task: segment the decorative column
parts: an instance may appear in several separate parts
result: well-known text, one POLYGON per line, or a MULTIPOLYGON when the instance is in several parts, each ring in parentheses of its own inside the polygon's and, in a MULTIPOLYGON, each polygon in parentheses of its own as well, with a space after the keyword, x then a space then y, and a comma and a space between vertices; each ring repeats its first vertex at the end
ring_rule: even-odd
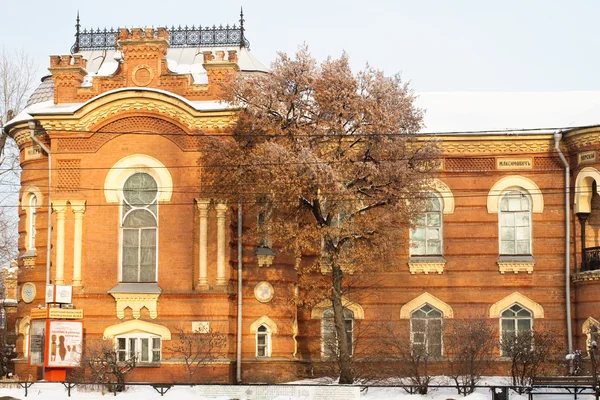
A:
POLYGON ((227 282, 225 275, 225 231, 226 215, 227 205, 224 203, 220 203, 216 205, 217 221, 217 276, 216 285, 225 285, 227 282))
POLYGON ((198 289, 208 289, 207 268, 208 241, 207 237, 208 215, 208 211, 210 200, 204 199, 196 199, 199 215, 199 268, 198 289))
POLYGON ((81 270, 82 248, 82 239, 83 231, 82 227, 83 221, 82 222, 86 200, 71 200, 70 202, 72 210, 74 214, 74 241, 73 246, 74 250, 73 261, 73 286, 81 286, 81 270))
POLYGON ((577 213, 580 223, 581 227, 581 248, 582 258, 581 271, 588 271, 588 266, 586 250, 586 222, 590 215, 590 213, 577 213))
POLYGON ((52 202, 52 207, 56 215, 57 224, 56 225, 57 230, 56 243, 56 257, 55 284, 64 284, 64 261, 65 239, 65 220, 67 204, 67 200, 56 200, 52 202))

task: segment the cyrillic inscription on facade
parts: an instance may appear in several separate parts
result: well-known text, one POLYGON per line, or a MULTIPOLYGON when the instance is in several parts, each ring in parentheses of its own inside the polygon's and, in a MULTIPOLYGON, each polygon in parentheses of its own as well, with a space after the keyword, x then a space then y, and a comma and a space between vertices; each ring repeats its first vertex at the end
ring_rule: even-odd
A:
POLYGON ((497 169, 502 170, 513 170, 532 169, 532 158, 505 158, 503 159, 497 159, 497 169))
POLYGON ((34 145, 32 146, 26 147, 24 153, 24 160, 31 160, 38 159, 41 157, 42 151, 39 145, 34 145))
POLYGON ((578 153, 578 164, 587 163, 592 163, 597 161, 597 155, 596 151, 588 151, 586 152, 578 153))

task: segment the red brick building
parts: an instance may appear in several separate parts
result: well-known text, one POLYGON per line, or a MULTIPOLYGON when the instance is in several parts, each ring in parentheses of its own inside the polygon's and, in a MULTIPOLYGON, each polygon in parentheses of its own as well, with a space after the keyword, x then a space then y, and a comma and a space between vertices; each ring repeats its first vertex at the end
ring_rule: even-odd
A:
MULTIPOLYGON (((238 298, 237 294, 236 207, 199 193, 202 134, 229 134, 236 121, 236 111, 220 101, 220 83, 239 73, 267 73, 267 68, 250 53, 242 27, 199 29, 138 29, 103 32, 79 32, 73 55, 50 56, 50 74, 32 96, 27 108, 3 128, 18 143, 21 153, 19 272, 6 276, 8 297, 19 301, 10 317, 17 335, 16 373, 41 378, 41 368, 29 366, 31 311, 45 304, 46 283, 72 286, 72 305, 82 310, 86 340, 101 339, 112 341, 123 354, 136 354, 142 367, 134 371, 132 380, 185 381, 182 363, 170 357, 168 348, 178 331, 215 330, 228 335, 227 354, 197 379, 227 382, 235 380, 238 298), (47 253, 49 225, 51 248, 47 253)), ((566 353, 568 347, 567 320, 572 326, 573 347, 584 349, 588 324, 600 321, 599 260, 600 197, 596 190, 600 178, 598 152, 600 128, 588 127, 561 132, 546 131, 442 135, 443 161, 431 201, 416 229, 405 234, 414 244, 400 247, 397 263, 372 279, 379 287, 362 299, 347 299, 348 321, 376 321, 383 317, 412 330, 413 343, 443 356, 441 331, 409 322, 422 317, 432 328, 445 319, 484 315, 498 323, 498 332, 531 328, 542 321, 560 332, 566 353), (570 168, 566 172, 559 150, 570 168)), ((310 373, 323 358, 322 338, 329 333, 329 304, 320 304, 310 309, 295 307, 288 301, 298 280, 292 262, 283 254, 256 254, 256 245, 244 243, 242 293, 241 368, 243 381, 287 380, 310 373)), ((252 229, 255 219, 245 215, 244 229, 252 229)))

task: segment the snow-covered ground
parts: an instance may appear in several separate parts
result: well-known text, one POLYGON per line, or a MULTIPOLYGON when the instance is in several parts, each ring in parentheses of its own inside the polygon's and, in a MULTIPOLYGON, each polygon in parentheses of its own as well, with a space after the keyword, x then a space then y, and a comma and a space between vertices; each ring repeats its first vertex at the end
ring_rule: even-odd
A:
MULTIPOLYGON (((0 388, 0 400, 8 396, 19 399, 52 400, 74 399, 78 400, 115 398, 125 400, 156 400, 160 399, 195 400, 226 400, 232 397, 205 396, 199 395, 197 387, 183 386, 176 386, 170 389, 163 397, 150 386, 129 386, 127 391, 119 393, 114 397, 112 393, 97 391, 82 391, 73 388, 69 399, 66 388, 61 383, 48 383, 42 382, 33 384, 28 390, 28 396, 25 398, 24 388, 0 388)), ((436 400, 463 399, 453 388, 436 388, 426 395, 411 395, 407 393, 400 387, 370 387, 360 392, 360 400, 436 400)), ((276 397, 251 396, 242 398, 249 400, 310 400, 312 397, 281 395, 276 397)), ((464 398, 466 400, 492 400, 492 394, 489 388, 479 388, 477 392, 464 398)), ((507 385, 508 379, 504 377, 490 377, 481 382, 482 385, 507 385)), ((572 395, 546 395, 535 398, 542 400, 570 400, 572 395)), ((527 396, 521 396, 511 391, 509 400, 527 400, 527 396)), ((324 382, 313 380, 297 382, 303 385, 318 385, 324 382)), ((578 395, 578 400, 592 400, 593 396, 578 395)), ((326 400, 336 400, 343 397, 329 396, 326 400)), ((438 383, 446 383, 438 379, 438 383)), ((325 397, 318 397, 319 400, 325 397)))

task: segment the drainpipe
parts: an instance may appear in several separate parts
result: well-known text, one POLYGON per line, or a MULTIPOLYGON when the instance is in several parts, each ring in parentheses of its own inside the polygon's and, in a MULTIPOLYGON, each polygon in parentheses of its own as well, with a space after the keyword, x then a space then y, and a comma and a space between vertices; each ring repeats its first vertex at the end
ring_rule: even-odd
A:
POLYGON ((568 342, 568 349, 570 355, 573 351, 572 331, 571 310, 570 277, 570 171, 569 164, 562 152, 559 145, 562 137, 562 131, 559 130, 554 133, 554 137, 555 149, 564 165, 565 169, 565 285, 566 307, 567 336, 568 342))
POLYGON ((36 137, 35 130, 37 126, 37 122, 33 120, 28 122, 28 124, 30 131, 30 136, 33 141, 40 146, 47 155, 48 165, 48 190, 47 195, 48 213, 47 220, 48 218, 47 227, 47 249, 46 272, 46 285, 50 284, 51 255, 51 246, 52 224, 52 219, 51 214, 52 214, 51 191, 51 153, 49 148, 36 137))
POLYGON ((237 342, 236 349, 237 353, 236 360, 236 380, 238 384, 242 382, 241 370, 242 352, 242 269, 243 265, 242 260, 242 232, 243 228, 242 223, 242 204, 240 200, 238 207, 238 256, 238 272, 237 309, 238 309, 237 316, 237 342))

